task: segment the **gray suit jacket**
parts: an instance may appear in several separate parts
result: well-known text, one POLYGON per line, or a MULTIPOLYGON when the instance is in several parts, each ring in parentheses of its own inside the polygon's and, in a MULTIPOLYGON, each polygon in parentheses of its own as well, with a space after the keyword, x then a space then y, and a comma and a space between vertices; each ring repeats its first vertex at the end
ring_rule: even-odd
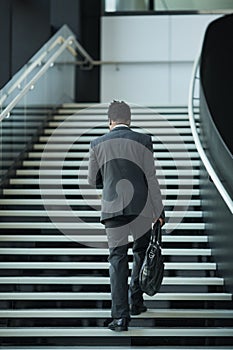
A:
POLYGON ((151 137, 148 135, 136 132, 127 127, 119 126, 108 133, 92 141, 90 145, 90 154, 88 172, 88 181, 91 186, 103 189, 101 208, 101 222, 103 223, 107 219, 122 215, 140 215, 156 219, 160 217, 164 217, 163 205, 158 181, 156 175, 153 156, 153 149, 151 137))

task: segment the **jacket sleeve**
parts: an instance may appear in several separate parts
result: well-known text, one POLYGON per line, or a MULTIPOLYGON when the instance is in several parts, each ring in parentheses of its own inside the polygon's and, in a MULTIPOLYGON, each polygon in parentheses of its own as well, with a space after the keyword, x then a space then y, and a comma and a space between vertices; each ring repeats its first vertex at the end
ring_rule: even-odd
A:
POLYGON ((164 220, 164 222, 166 218, 165 214, 165 210, 163 209, 160 215, 160 218, 164 220))
POLYGON ((95 151, 93 146, 92 148, 92 144, 90 144, 89 155, 88 174, 88 182, 90 186, 100 189, 104 188, 103 187, 103 183, 101 171, 100 169, 97 161, 95 151))
POLYGON ((148 194, 153 210, 153 215, 155 220, 159 218, 165 218, 164 205, 163 207, 162 197, 158 180, 156 175, 156 171, 154 162, 153 151, 153 145, 151 137, 149 137, 145 148, 144 155, 144 168, 145 176, 147 181, 148 189, 148 194))

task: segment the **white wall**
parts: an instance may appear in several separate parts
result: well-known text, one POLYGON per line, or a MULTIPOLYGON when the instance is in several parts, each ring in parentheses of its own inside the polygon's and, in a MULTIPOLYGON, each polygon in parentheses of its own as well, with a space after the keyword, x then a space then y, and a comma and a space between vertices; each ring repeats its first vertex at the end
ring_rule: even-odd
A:
POLYGON ((233 9, 233 1, 231 0, 179 0, 156 0, 155 3, 155 8, 157 11, 164 10, 210 10, 229 9, 233 9))
POLYGON ((108 102, 114 99, 124 100, 132 103, 150 106, 164 106, 187 105, 188 97, 188 89, 193 62, 202 42, 205 30, 209 22, 220 16, 214 15, 158 15, 154 16, 110 16, 102 17, 101 38, 101 59, 104 61, 112 61, 120 63, 104 64, 101 69, 101 102, 108 102))

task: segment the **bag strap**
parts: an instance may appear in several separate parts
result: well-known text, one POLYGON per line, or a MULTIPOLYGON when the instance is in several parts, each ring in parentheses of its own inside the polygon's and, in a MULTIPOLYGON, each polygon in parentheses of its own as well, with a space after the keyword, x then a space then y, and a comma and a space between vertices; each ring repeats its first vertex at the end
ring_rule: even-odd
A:
POLYGON ((151 243, 155 244, 157 241, 160 245, 161 243, 161 234, 162 236, 161 231, 162 231, 161 229, 161 225, 159 221, 159 220, 155 222, 152 229, 151 239, 151 243))

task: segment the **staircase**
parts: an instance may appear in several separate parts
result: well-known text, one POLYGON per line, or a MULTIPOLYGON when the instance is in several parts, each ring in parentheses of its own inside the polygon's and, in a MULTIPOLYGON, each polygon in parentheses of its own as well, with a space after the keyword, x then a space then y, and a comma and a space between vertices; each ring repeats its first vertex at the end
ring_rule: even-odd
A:
MULTIPOLYGON (((152 133, 158 176, 164 198, 167 220, 163 236, 163 253, 165 257, 165 275, 161 291, 153 297, 145 296, 148 312, 132 318, 128 332, 115 333, 106 328, 106 322, 110 320, 110 292, 107 257, 108 253, 104 228, 99 222, 100 207, 99 190, 92 190, 87 183, 87 158, 90 140, 107 132, 106 106, 97 105, 84 109, 85 105, 67 104, 50 117, 39 139, 9 182, 0 199, 1 232, 0 261, 1 272, 0 277, 0 325, 1 349, 41 349, 60 348, 64 349, 101 348, 174 349, 178 347, 186 349, 233 349, 233 322, 232 295, 224 290, 224 280, 218 273, 205 232, 199 189, 200 171, 200 160, 191 135, 186 108, 152 108, 148 110, 138 107, 132 107, 132 126, 139 131, 152 133)), ((132 267, 132 253, 129 248, 129 266, 132 267)))

